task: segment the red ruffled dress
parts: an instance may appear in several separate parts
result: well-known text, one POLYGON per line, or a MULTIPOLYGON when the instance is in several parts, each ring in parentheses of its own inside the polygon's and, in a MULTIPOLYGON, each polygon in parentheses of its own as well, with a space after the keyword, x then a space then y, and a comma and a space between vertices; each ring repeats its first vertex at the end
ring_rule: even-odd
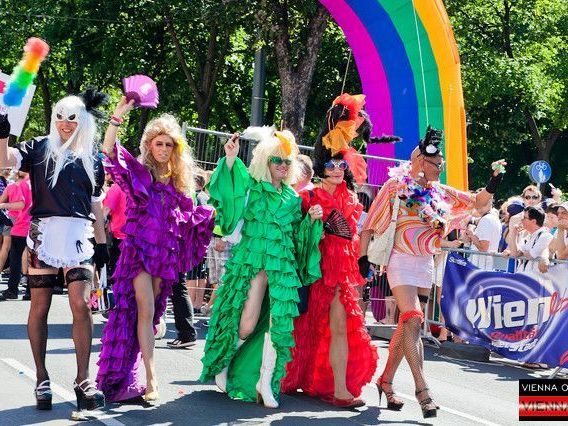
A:
POLYGON ((359 295, 356 287, 365 284, 358 271, 359 238, 356 225, 362 212, 362 205, 358 202, 357 197, 343 182, 332 195, 322 188, 301 192, 303 210, 307 211, 313 205, 320 204, 323 209, 323 217, 325 221, 333 209, 337 209, 347 220, 353 236, 351 241, 326 233, 320 243, 322 278, 309 287, 308 311, 296 318, 294 325, 295 346, 292 350, 292 360, 287 365, 287 374, 281 385, 282 392, 289 393, 302 389, 304 393, 318 397, 332 397, 334 393, 334 379, 329 357, 330 342, 331 338, 329 313, 336 287, 340 286, 340 300, 346 310, 348 349, 348 360, 346 374, 347 389, 357 398, 361 393, 362 387, 370 382, 377 366, 378 354, 364 325, 364 315, 358 303, 359 295))

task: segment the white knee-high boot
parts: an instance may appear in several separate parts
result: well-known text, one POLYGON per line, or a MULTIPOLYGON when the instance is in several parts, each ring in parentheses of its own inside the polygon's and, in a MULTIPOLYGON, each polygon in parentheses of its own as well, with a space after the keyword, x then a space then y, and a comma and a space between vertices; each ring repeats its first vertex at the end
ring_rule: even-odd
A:
MULTIPOLYGON (((215 376, 215 382, 218 387, 221 391, 226 392, 228 375, 228 369, 229 365, 227 365, 220 373, 215 376)), ((242 345, 245 341, 245 340, 239 338, 236 345, 235 354, 242 345)))
POLYGON ((263 401, 264 406, 270 408, 277 408, 279 405, 272 392, 271 383, 275 367, 277 355, 270 338, 270 333, 265 333, 263 349, 262 361, 259 380, 256 385, 257 397, 257 403, 263 401))

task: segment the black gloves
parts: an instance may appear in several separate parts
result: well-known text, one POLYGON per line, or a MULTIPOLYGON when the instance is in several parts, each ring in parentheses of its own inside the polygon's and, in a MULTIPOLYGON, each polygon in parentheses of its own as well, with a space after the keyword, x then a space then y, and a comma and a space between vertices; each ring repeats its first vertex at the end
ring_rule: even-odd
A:
POLYGON ((95 244, 94 250, 94 254, 93 258, 95 263, 96 268, 100 270, 104 265, 108 264, 110 258, 108 248, 106 243, 95 244))
POLYGON ((499 173, 497 176, 491 175, 491 176, 485 188, 488 193, 493 194, 496 192, 497 188, 503 179, 503 173, 499 173))
POLYGON ((10 125, 7 114, 0 114, 0 139, 8 138, 10 135, 11 126, 10 125))
POLYGON ((359 271, 361 275, 365 280, 369 277, 370 267, 370 263, 368 260, 368 256, 366 255, 362 256, 358 259, 359 271))

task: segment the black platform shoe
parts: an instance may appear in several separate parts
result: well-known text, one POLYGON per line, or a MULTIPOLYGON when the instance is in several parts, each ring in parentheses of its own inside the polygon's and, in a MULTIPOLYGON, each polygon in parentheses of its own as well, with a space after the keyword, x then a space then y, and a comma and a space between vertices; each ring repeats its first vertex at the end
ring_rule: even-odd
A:
POLYGON ((78 385, 75 381, 73 385, 77 399, 77 404, 78 410, 94 410, 105 406, 105 398, 103 393, 97 389, 95 385, 88 379, 86 379, 79 384, 78 385))
POLYGON ((397 398, 392 388, 392 382, 388 382, 383 380, 382 375, 376 384, 379 394, 379 404, 381 403, 382 395, 384 391, 387 401, 387 408, 396 411, 400 411, 404 405, 404 402, 397 398), (386 391, 383 385, 389 385, 392 389, 390 391, 386 391))
POLYGON ((44 380, 35 388, 34 393, 36 400, 36 409, 41 410, 52 410, 52 392, 50 386, 50 380, 44 380))
POLYGON ((418 389, 415 393, 421 408, 424 418, 428 418, 437 417, 437 411, 439 407, 433 400, 433 399, 429 396, 422 400, 418 399, 418 394, 429 391, 428 387, 423 389, 419 390, 418 389))

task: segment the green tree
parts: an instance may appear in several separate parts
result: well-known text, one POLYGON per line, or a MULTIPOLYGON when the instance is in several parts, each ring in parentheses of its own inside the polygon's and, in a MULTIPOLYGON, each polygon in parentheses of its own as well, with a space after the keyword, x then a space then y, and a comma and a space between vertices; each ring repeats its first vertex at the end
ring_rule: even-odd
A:
MULTIPOLYGON (((512 163, 511 172, 507 175, 509 193, 513 193, 527 183, 526 165, 537 159, 549 160, 553 166, 555 180, 562 185, 566 184, 566 166, 565 155, 559 155, 565 149, 567 140, 568 113, 568 3, 564 0, 494 0, 490 1, 474 0, 448 0, 446 4, 450 18, 453 23, 461 57, 466 107, 468 114, 469 151, 475 163, 484 164, 489 160, 504 156, 512 163)), ((480 175, 479 166, 471 169, 474 186, 481 186, 486 176, 480 175)))

